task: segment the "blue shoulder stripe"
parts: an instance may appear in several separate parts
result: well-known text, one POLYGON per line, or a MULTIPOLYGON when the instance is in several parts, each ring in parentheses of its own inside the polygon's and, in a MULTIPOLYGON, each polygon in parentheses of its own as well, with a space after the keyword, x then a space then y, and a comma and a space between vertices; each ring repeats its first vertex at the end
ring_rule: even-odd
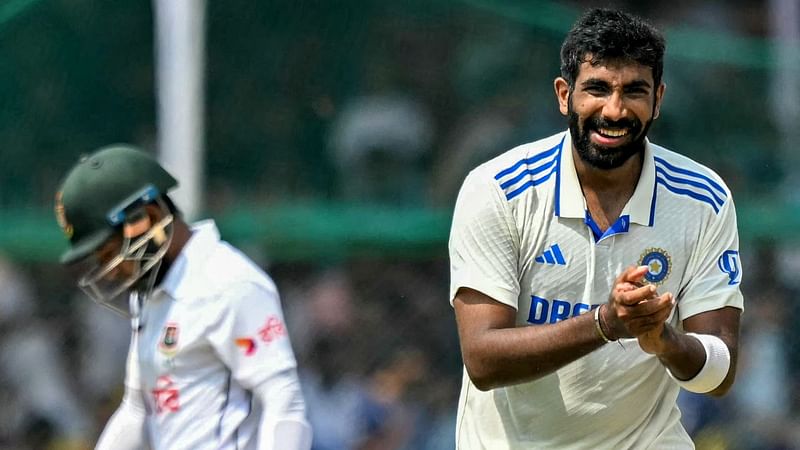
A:
POLYGON ((558 144, 552 148, 528 158, 520 160, 510 167, 503 170, 496 174, 494 178, 498 180, 504 176, 514 172, 522 165, 529 165, 548 157, 551 156, 559 150, 563 142, 563 138, 562 141, 558 144))
POLYGON ((706 175, 686 169, 677 167, 669 163, 665 160, 659 157, 655 156, 654 159, 657 164, 661 164, 667 169, 673 172, 689 176, 703 180, 707 182, 711 186, 716 189, 719 193, 726 197, 727 197, 725 189, 712 179, 706 175))
POLYGON ((549 179, 551 175, 557 171, 558 165, 559 164, 555 164, 551 170, 547 172, 541 177, 537 179, 532 179, 524 183, 514 190, 506 193, 507 200, 510 200, 517 196, 523 192, 530 187, 536 186, 549 179))
POLYGON ((656 183, 660 184, 665 187, 669 191, 679 195, 683 195, 708 204, 714 209, 715 213, 719 213, 719 207, 713 199, 709 197, 694 191, 689 190, 680 188, 668 183, 665 179, 657 175, 656 178, 656 183))
POLYGON ((552 167, 556 162, 558 158, 553 158, 541 165, 534 168, 530 168, 521 172, 514 177, 503 182, 500 186, 503 189, 513 185, 519 181, 527 175, 532 176, 536 175, 552 167))
POLYGON ((553 174, 558 172, 560 151, 564 141, 563 137, 558 145, 527 158, 522 159, 511 166, 497 173, 494 177, 500 183, 500 187, 504 192, 508 201, 519 195, 530 187, 536 186, 548 180, 553 174))
POLYGON ((722 206, 726 200, 719 197, 711 187, 703 183, 685 178, 674 176, 669 173, 660 166, 656 165, 656 173, 660 175, 673 184, 682 184, 691 186, 709 193, 717 205, 722 206))

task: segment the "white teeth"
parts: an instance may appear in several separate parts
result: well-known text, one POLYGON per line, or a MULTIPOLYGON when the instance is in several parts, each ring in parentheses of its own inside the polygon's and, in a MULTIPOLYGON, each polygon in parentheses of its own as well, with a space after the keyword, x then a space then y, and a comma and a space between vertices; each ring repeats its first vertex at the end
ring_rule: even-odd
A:
POLYGON ((601 129, 600 128, 600 133, 606 136, 613 137, 620 137, 626 135, 628 131, 624 129, 623 130, 601 129))

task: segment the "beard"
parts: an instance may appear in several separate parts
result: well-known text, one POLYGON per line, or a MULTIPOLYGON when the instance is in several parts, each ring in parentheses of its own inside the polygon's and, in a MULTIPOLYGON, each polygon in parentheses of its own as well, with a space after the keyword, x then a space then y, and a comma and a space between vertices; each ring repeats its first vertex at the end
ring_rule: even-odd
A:
POLYGON ((581 127, 579 117, 572 107, 572 103, 570 98, 568 115, 570 133, 574 145, 581 159, 592 167, 603 170, 610 170, 620 167, 633 156, 644 153, 645 139, 653 119, 648 120, 644 125, 637 119, 624 119, 616 121, 610 121, 598 116, 593 116, 586 119, 581 127), (616 147, 607 147, 593 143, 590 138, 591 131, 599 132, 599 128, 627 128, 630 135, 635 136, 630 142, 616 147))

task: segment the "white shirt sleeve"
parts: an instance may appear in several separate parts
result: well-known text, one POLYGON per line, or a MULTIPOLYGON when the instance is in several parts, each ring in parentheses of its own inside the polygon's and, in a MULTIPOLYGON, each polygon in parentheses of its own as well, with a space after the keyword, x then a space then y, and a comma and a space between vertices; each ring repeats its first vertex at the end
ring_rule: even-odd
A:
POLYGON ((246 389, 252 390, 276 374, 296 367, 296 362, 289 338, 278 294, 274 287, 252 282, 241 282, 225 289, 225 295, 220 300, 220 311, 208 329, 208 339, 220 358, 231 371, 235 380, 246 389))
POLYGON ((476 169, 468 175, 459 193, 455 208, 449 243, 450 269, 451 276, 450 293, 450 301, 452 302, 459 288, 466 287, 479 291, 500 302, 516 308, 520 289, 518 277, 519 245, 519 235, 507 201, 492 177, 476 169))
POLYGON ((272 376, 253 389, 254 396, 261 403, 263 410, 261 423, 259 429, 259 450, 309 450, 312 442, 312 429, 305 417, 305 406, 296 369, 287 369, 272 376))
POLYGON ((689 272, 690 280, 678 295, 678 302, 679 319, 683 320, 694 315, 728 306, 743 309, 743 298, 740 288, 742 273, 741 259, 739 255, 739 242, 736 215, 733 200, 730 196, 709 225, 695 249, 690 264, 689 272))
POLYGON ((145 421, 146 415, 142 398, 141 390, 132 390, 127 387, 121 404, 109 421, 106 425, 97 443, 96 450, 139 450, 147 447, 145 436, 145 421))
POLYGON ((133 334, 126 364, 125 390, 121 404, 106 425, 97 443, 96 450, 137 450, 149 448, 146 437, 146 412, 143 395, 140 385, 137 351, 138 333, 133 334))

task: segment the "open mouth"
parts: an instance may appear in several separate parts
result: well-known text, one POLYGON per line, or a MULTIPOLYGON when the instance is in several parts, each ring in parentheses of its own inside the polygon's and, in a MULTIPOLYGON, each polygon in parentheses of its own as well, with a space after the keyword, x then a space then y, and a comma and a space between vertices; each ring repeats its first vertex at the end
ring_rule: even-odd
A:
POLYGON ((610 138, 618 138, 626 136, 630 131, 627 129, 618 129, 604 128, 600 128, 595 131, 603 137, 610 138))
POLYGON ((631 135, 631 128, 615 128, 597 127, 591 130, 591 139, 595 144, 607 147, 616 147, 625 143, 631 135))

